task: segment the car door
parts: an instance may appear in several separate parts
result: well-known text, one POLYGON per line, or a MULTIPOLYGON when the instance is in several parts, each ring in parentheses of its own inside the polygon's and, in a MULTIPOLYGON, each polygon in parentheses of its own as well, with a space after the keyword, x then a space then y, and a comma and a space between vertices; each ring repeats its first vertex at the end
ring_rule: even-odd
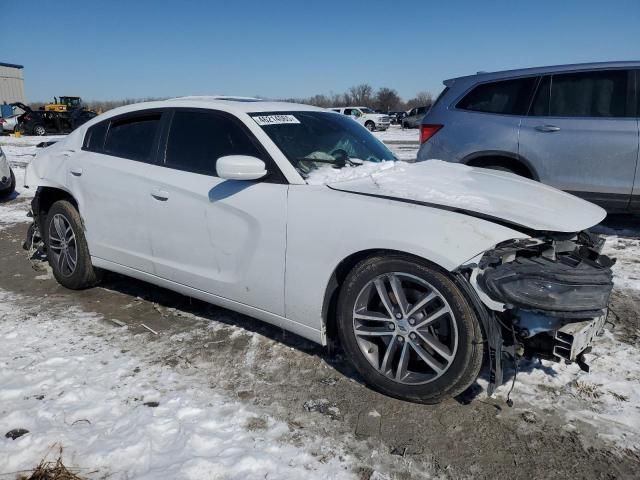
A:
POLYGON ((153 273, 153 263, 151 259, 151 247, 146 220, 148 202, 149 180, 149 172, 155 153, 160 130, 162 111, 142 111, 105 120, 88 129, 80 152, 64 152, 68 157, 68 185, 79 206, 91 255, 115 263, 148 273, 153 273))
POLYGON ((267 154, 246 126, 231 114, 205 109, 175 109, 167 123, 162 142, 164 155, 162 172, 154 172, 152 179, 153 187, 144 193, 153 201, 148 213, 155 270, 158 276, 193 288, 280 315, 284 315, 284 285, 287 203, 287 184, 267 154), (216 160, 225 155, 249 155, 261 158, 267 165, 269 176, 259 181, 224 180, 216 176, 216 160))
POLYGON ((610 209, 625 209, 629 204, 638 157, 638 125, 631 97, 633 90, 633 75, 629 70, 602 70, 548 75, 542 78, 528 114, 521 122, 519 141, 519 155, 529 162, 542 182, 573 193, 610 209))

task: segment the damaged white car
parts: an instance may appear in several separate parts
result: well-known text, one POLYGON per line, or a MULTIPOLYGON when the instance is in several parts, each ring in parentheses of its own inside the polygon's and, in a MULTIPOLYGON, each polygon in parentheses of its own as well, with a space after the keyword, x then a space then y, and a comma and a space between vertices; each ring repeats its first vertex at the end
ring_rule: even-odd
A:
POLYGON ((79 289, 95 285, 101 268, 153 283, 263 320, 324 345, 339 344, 364 381, 377 390, 402 399, 431 403, 459 394, 475 381, 485 360, 491 368, 491 389, 501 382, 502 356, 541 355, 559 360, 582 362, 582 356, 604 324, 612 285, 611 260, 600 254, 599 240, 585 231, 606 217, 603 209, 562 192, 508 173, 431 161, 412 165, 398 162, 390 151, 361 126, 343 115, 304 105, 214 97, 191 97, 122 107, 95 118, 59 142, 41 151, 27 168, 25 185, 38 190, 32 204, 34 222, 25 247, 41 240, 57 281, 68 288, 79 289))

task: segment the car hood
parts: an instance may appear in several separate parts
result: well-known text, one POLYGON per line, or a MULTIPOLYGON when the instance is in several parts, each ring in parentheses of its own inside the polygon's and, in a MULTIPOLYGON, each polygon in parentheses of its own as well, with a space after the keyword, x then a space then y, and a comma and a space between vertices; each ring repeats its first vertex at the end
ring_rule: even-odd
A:
POLYGON ((322 168, 309 178, 309 183, 324 183, 334 190, 374 196, 463 212, 533 230, 560 232, 577 232, 596 225, 605 218, 606 212, 600 207, 552 187, 510 173, 449 163, 437 160, 430 160, 413 164, 398 162, 367 163, 358 167, 347 167, 340 170, 322 168))

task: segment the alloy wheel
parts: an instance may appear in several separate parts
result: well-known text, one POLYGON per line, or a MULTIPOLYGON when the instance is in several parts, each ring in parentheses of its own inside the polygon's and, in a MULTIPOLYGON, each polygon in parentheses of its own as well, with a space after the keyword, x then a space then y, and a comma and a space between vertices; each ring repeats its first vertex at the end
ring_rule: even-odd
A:
POLYGON ((50 254, 61 275, 65 277, 71 276, 75 272, 78 256, 76 238, 70 223, 67 218, 60 214, 55 214, 49 226, 49 246, 50 254))
POLYGON ((353 330, 360 350, 371 365, 381 374, 401 384, 414 385, 430 383, 444 374, 452 364, 458 348, 458 329, 453 312, 443 295, 429 283, 416 276, 400 272, 394 272, 381 275, 368 282, 358 294, 353 311, 353 330))

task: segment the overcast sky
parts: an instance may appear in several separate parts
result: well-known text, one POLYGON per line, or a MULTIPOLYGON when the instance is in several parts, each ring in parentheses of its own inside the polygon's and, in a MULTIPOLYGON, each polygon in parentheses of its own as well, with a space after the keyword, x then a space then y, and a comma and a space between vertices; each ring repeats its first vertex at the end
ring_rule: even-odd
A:
POLYGON ((477 1, 323 0, 145 1, 45 1, 4 1, 0 6, 0 62, 24 64, 27 101, 39 101, 62 95, 78 95, 92 100, 207 94, 259 95, 273 98, 307 96, 317 93, 342 92, 358 82, 394 88, 406 99, 423 89, 436 94, 442 89, 442 79, 484 71, 563 63, 614 60, 640 60, 640 0, 559 1, 503 2, 477 1))

